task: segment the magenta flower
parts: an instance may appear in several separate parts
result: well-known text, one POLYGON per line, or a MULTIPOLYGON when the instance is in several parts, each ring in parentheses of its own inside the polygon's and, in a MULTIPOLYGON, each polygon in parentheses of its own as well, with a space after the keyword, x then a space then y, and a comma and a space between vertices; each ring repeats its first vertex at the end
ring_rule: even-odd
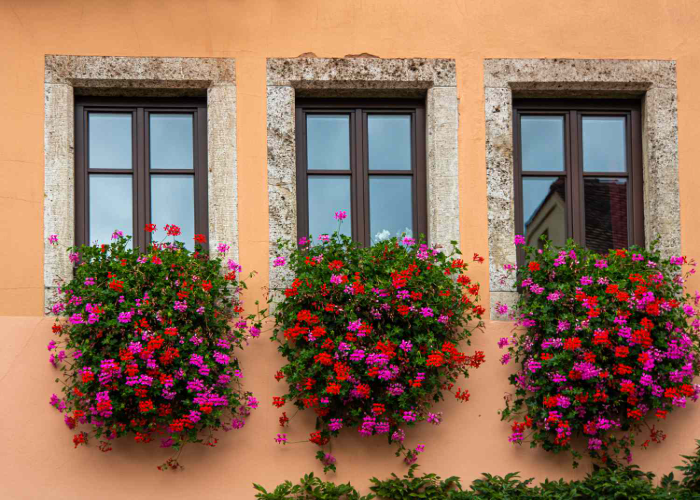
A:
POLYGON ((278 267, 283 266, 286 264, 286 261, 284 257, 283 256, 279 256, 274 260, 273 265, 274 267, 278 267))
POLYGON ((277 434, 277 437, 274 439, 276 443, 281 444, 286 444, 288 440, 286 434, 277 434))
POLYGON ((48 240, 50 244, 54 245, 58 244, 58 236, 55 234, 53 234, 49 236, 48 240))
POLYGON ((224 243, 219 243, 217 246, 217 250, 218 252, 223 254, 227 253, 230 248, 229 245, 228 245, 224 243))
POLYGON ((416 416, 414 411, 410 410, 408 411, 404 411, 403 414, 402 419, 406 422, 415 422, 416 420, 416 416))
POLYGON ((69 319, 70 323, 74 325, 84 323, 84 319, 81 313, 74 313, 69 319))
POLYGON ((588 449, 591 450, 600 450, 602 445, 602 440, 595 438, 590 438, 588 442, 588 449))
POLYGON ((391 439, 393 441, 399 442, 403 442, 405 438, 405 433, 402 429, 398 429, 392 434, 391 439))
POLYGON ((412 346, 413 347, 411 342, 407 340, 402 340, 399 347, 401 349, 405 352, 409 352, 412 350, 412 346))
POLYGON ((343 210, 338 210, 340 211, 336 211, 334 217, 336 220, 341 221, 347 218, 347 212, 343 210))
POLYGON ((524 236, 520 235, 516 235, 514 239, 514 244, 517 245, 524 245, 526 242, 524 236))
POLYGON ((439 425, 441 422, 441 413, 436 414, 434 413, 428 413, 427 421, 432 424, 435 425, 439 425))

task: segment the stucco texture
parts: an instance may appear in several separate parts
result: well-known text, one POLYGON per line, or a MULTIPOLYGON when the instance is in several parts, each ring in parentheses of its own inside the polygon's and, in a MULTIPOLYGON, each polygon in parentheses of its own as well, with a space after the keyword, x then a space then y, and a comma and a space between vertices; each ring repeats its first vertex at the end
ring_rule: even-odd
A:
MULTIPOLYGON (((222 435, 217 449, 191 447, 183 453, 184 472, 160 474, 154 467, 168 456, 160 448, 119 442, 111 453, 103 454, 93 447, 73 450, 70 432, 47 400, 57 389, 45 346, 50 337, 50 318, 43 318, 44 68, 45 54, 151 57, 222 57, 235 59, 237 104, 238 248, 244 269, 258 271, 245 300, 263 299, 262 287, 267 286, 269 244, 267 163, 266 58, 291 58, 307 52, 326 58, 366 53, 385 58, 440 58, 456 60, 459 107, 459 233, 463 251, 488 256, 488 226, 483 68, 485 58, 675 59, 677 71, 681 242, 682 253, 700 257, 700 228, 693 220, 698 207, 700 141, 694 140, 700 131, 695 111, 700 111, 700 5, 693 1, 523 0, 429 2, 417 0, 334 1, 214 0, 203 1, 5 0, 0 3, 0 295, 0 396, 0 496, 7 499, 175 498, 253 499, 252 482, 270 486, 310 471, 321 473, 311 443, 282 447, 273 443, 279 412, 268 403, 281 390, 272 376, 282 362, 264 333, 241 357, 248 386, 263 403, 242 430, 222 435)), ((487 361, 466 383, 473 397, 464 405, 451 398, 440 406, 447 420, 439 427, 422 426, 410 434, 408 444, 427 444, 420 469, 470 480, 485 471, 500 474, 515 471, 538 479, 581 476, 587 467, 572 472, 568 460, 507 444, 509 426, 498 419, 509 371, 498 363, 497 339, 511 331, 508 322, 487 322, 485 331, 475 336, 473 348, 485 350, 487 361)), ((333 480, 349 481, 367 492, 367 478, 406 470, 382 439, 359 440, 350 432, 333 447, 341 465, 333 480)), ((669 437, 661 446, 635 454, 640 465, 659 474, 669 472, 700 435, 700 405, 691 405, 663 426, 669 437)), ((295 418, 289 432, 291 440, 303 439, 313 427, 309 414, 295 418)), ((482 283, 483 303, 488 305, 488 265, 472 266, 471 275, 482 283)))

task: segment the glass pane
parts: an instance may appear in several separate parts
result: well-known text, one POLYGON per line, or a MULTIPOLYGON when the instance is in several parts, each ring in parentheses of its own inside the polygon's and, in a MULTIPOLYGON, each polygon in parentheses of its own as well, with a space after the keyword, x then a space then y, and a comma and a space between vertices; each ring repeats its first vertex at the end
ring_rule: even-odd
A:
POLYGON ((89 243, 107 244, 111 242, 111 237, 115 230, 120 230, 126 235, 133 235, 133 228, 132 175, 89 174, 89 243))
POLYGON ((193 114, 159 114, 151 113, 149 126, 150 140, 150 169, 193 169, 193 114))
POLYGON ((194 177, 190 175, 151 175, 151 222, 157 226, 156 240, 162 240, 165 236, 164 228, 167 224, 179 226, 182 234, 174 239, 184 242, 187 249, 194 250, 194 177))
POLYGON ((350 170, 350 115, 307 115, 307 149, 308 169, 337 170, 350 170))
POLYGON ((627 171, 626 162, 626 117, 582 117, 583 159, 584 171, 591 172, 623 172, 627 171))
POLYGON ((133 156, 132 151, 132 115, 124 113, 96 113, 90 112, 88 116, 88 167, 92 169, 131 169, 133 156))
POLYGON ((395 236, 400 237, 404 232, 409 238, 413 236, 412 178, 407 176, 370 176, 369 183, 370 205, 370 235, 372 243, 395 236))
POLYGON ((536 116, 521 116, 521 145, 522 171, 564 171, 564 116, 536 116))
POLYGON ((411 170, 411 115, 382 115, 370 114, 368 118, 368 134, 369 168, 376 170, 411 170))
POLYGON ((346 211, 347 217, 340 226, 340 233, 348 236, 352 234, 351 217, 350 190, 350 176, 308 176, 309 223, 309 231, 316 242, 321 234, 333 234, 338 228, 339 224, 334 217, 335 212, 342 210, 346 211))
POLYGON ((566 212, 566 186, 564 177, 524 177, 523 182, 523 225, 526 244, 537 247, 541 235, 546 234, 550 241, 557 245, 562 245, 566 243, 567 235, 566 212))
POLYGON ((627 248, 628 244, 628 231, 627 180, 619 178, 584 178, 585 230, 586 246, 590 249, 599 253, 606 253, 611 249, 627 248))

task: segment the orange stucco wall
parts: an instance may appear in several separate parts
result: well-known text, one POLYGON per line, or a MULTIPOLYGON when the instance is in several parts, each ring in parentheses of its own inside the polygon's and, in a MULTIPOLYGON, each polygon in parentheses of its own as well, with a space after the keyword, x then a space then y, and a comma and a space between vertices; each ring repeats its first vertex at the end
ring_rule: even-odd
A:
MULTIPOLYGON (((252 498, 252 481, 270 486, 318 468, 310 444, 282 447, 274 444, 278 412, 264 403, 242 429, 223 436, 217 449, 187 448, 182 457, 187 469, 179 474, 159 473, 154 466, 169 455, 159 448, 118 443, 113 452, 103 455, 93 448, 73 450, 70 433, 48 402, 49 395, 56 390, 45 347, 50 337, 50 320, 41 317, 43 301, 43 75, 45 54, 147 56, 235 57, 237 67, 240 260, 246 269, 259 271, 247 299, 259 298, 267 279, 268 234, 266 168, 265 59, 311 52, 322 58, 367 52, 382 57, 456 58, 460 104, 459 154, 460 174, 461 247, 468 253, 488 254, 482 61, 486 57, 675 59, 678 73, 682 243, 684 254, 700 256, 700 229, 694 220, 698 207, 700 141, 694 139, 700 132, 696 111, 700 111, 700 5, 694 0, 500 0, 488 1, 308 0, 123 0, 1 0, 0 7, 0 359, 0 496, 6 498, 143 498, 154 495, 183 498, 205 495, 211 498, 252 498)), ((507 444, 508 426, 496 415, 507 389, 507 370, 498 364, 495 340, 509 332, 511 324, 492 322, 475 338, 474 347, 485 350, 488 362, 467 382, 473 399, 461 406, 454 399, 443 404, 447 422, 437 428, 420 428, 410 435, 409 444, 427 443, 421 470, 472 479, 482 472, 504 473, 516 470, 539 479, 574 476, 567 460, 507 444)), ((366 489, 366 477, 406 470, 381 439, 359 440, 353 435, 341 439, 336 447, 341 471, 334 477, 366 489)), ((699 433, 700 407, 692 405, 664 427, 670 438, 655 450, 636 453, 641 466, 664 474, 679 462, 677 454, 690 452, 699 433)), ((242 359, 249 387, 264 402, 278 390, 272 375, 281 362, 271 344, 261 337, 245 353, 242 359)), ((306 436, 312 421, 296 418, 289 433, 292 440, 306 436)), ((474 267, 471 273, 486 286, 487 266, 474 267)))

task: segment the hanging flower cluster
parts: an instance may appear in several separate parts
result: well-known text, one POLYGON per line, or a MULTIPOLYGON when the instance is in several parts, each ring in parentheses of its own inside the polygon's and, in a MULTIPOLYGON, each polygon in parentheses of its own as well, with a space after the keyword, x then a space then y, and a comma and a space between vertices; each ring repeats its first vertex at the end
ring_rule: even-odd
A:
MULTIPOLYGON (((68 427, 80 431, 72 438, 76 447, 92 438, 99 440, 101 451, 111 451, 111 440, 129 434, 138 442, 146 443, 160 437, 161 446, 181 451, 183 445, 190 442, 214 446, 217 441, 211 431, 239 429, 258 401, 241 387, 242 374, 234 351, 260 332, 260 315, 245 315, 238 294, 246 285, 239 277, 241 267, 231 259, 225 265, 220 257, 211 257, 198 246, 195 252, 187 251, 180 242, 154 244, 143 254, 133 248, 129 238, 116 231, 109 245, 73 247, 69 258, 76 264, 73 280, 59 285, 59 300, 51 309, 58 317, 52 329, 59 339, 49 342, 50 362, 62 372, 63 396, 52 395, 50 403, 61 412, 68 427)), ((168 225, 165 232, 174 239, 181 232, 177 226, 168 225)), ((176 458, 170 458, 160 469, 180 467, 176 458)), ((196 235, 196 244, 205 242, 203 235, 196 235)), ((154 232, 156 227, 150 224, 145 230, 154 232)), ((218 248, 224 254, 229 248, 218 248)))
MULTIPOLYGON (((273 339, 279 343, 279 350, 288 363, 274 376, 279 381, 286 378, 288 393, 273 398, 273 405, 280 409, 290 402, 300 409, 311 409, 317 416, 317 429, 308 439, 323 449, 315 456, 324 463, 324 470, 335 470, 335 458, 324 447, 343 429, 352 429, 361 436, 383 435, 398 446, 397 456, 403 454, 407 463, 414 463, 424 447, 405 448, 403 427, 423 421, 438 425, 443 415, 431 411, 433 402, 441 400, 443 390, 452 391, 461 402, 469 399, 468 391, 454 388, 459 375, 467 376, 469 367, 477 367, 485 360, 482 351, 469 356, 462 351, 459 342, 469 338, 472 328, 481 326, 480 319, 485 310, 478 304, 479 286, 466 275, 467 264, 460 258, 458 249, 450 255, 408 237, 382 241, 369 248, 362 247, 336 232, 333 236, 321 235, 316 246, 303 237, 298 246, 288 242, 279 242, 281 252, 289 251, 288 259, 280 256, 273 263, 277 266, 288 266, 295 277, 275 309, 276 324, 273 339)), ((280 418, 280 426, 286 427, 290 419, 285 411, 280 418)), ((278 434, 275 441, 287 444, 287 434, 278 434)), ((335 217, 342 220, 342 212, 335 217)))
MULTIPOLYGON (((650 250, 636 247, 611 251, 606 255, 598 255, 569 241, 564 248, 555 248, 546 241, 542 250, 526 247, 526 264, 517 270, 517 284, 521 291, 516 311, 510 311, 519 328, 512 337, 499 340, 499 347, 510 347, 501 360, 505 365, 512 355, 520 370, 509 378, 516 389, 515 398, 507 402, 502 417, 513 421, 510 441, 516 443, 527 441, 553 452, 571 451, 575 466, 582 455, 572 447, 572 438, 583 437, 590 456, 605 461, 623 457, 631 462, 631 448, 645 426, 650 434, 641 447, 664 440, 665 434, 648 423, 650 419, 664 420, 670 412, 698 399, 700 386, 693 385, 693 378, 700 373, 699 314, 697 309, 700 294, 693 298, 684 291, 684 281, 696 271, 692 267, 683 275, 684 257, 662 258, 653 244, 650 250)), ((499 304, 499 312, 505 313, 508 307, 499 304)), ((524 238, 517 236, 516 244, 524 244, 524 238)))

